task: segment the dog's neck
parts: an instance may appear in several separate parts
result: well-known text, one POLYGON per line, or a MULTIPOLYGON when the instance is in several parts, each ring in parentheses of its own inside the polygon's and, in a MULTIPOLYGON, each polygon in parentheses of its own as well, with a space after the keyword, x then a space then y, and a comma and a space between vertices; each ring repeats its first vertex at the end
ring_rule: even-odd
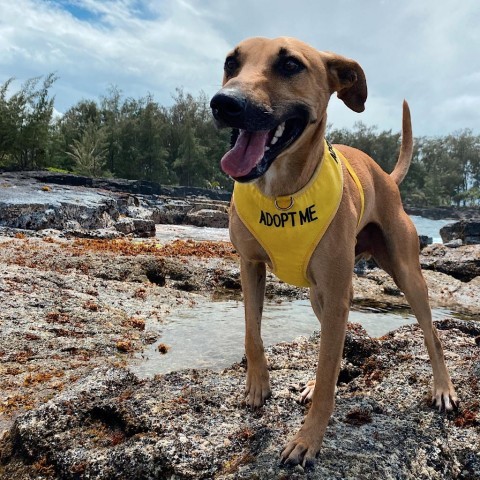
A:
POLYGON ((261 192, 266 196, 275 197, 294 194, 303 188, 310 180, 323 157, 325 145, 324 139, 326 124, 326 114, 320 122, 311 125, 304 134, 311 138, 311 142, 302 142, 303 147, 293 148, 287 153, 278 157, 273 163, 267 172, 258 180, 257 184, 261 192))

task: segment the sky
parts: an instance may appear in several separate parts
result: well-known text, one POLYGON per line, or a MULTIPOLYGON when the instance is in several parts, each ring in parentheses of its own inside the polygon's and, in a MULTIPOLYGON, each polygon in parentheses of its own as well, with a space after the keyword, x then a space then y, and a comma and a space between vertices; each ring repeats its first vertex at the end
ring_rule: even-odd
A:
POLYGON ((125 97, 141 98, 151 93, 158 103, 170 106, 177 87, 196 96, 203 90, 209 98, 220 88, 225 55, 240 41, 251 36, 277 37, 282 36, 296 37, 321 50, 336 52, 360 62, 366 74, 369 94, 364 113, 354 113, 333 95, 330 102, 328 120, 334 128, 351 128, 358 121, 381 130, 400 131, 402 102, 405 97, 410 105, 415 136, 444 135, 468 128, 480 135, 480 0, 309 0, 3 0, 0 4, 0 85, 13 76, 12 93, 29 78, 54 73, 59 77, 49 92, 55 96, 55 108, 61 114, 83 99, 98 101, 114 85, 125 97))

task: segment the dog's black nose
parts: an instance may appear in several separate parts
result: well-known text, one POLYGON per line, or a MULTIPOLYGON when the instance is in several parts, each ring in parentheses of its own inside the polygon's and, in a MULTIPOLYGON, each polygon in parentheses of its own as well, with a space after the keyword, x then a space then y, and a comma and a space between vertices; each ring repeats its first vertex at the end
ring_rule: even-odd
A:
POLYGON ((214 118, 218 121, 220 121, 232 126, 237 123, 243 121, 247 105, 247 102, 244 96, 235 91, 219 91, 211 100, 210 105, 214 118))

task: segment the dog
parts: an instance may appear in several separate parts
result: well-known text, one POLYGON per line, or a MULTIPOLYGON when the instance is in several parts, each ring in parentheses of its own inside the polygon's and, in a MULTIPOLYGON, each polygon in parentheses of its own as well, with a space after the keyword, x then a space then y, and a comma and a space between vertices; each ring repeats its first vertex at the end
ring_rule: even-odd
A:
POLYGON ((367 86, 364 72, 357 62, 337 54, 319 51, 299 40, 282 37, 276 39, 250 38, 243 41, 226 56, 222 87, 213 97, 210 104, 216 125, 233 129, 232 148, 221 160, 221 169, 235 180, 230 215, 230 238, 240 257, 246 328, 245 347, 247 360, 246 405, 255 408, 261 407, 271 394, 268 366, 261 337, 261 324, 267 265, 281 278, 290 283, 309 286, 312 307, 321 324, 321 341, 315 382, 308 382, 301 400, 311 400, 311 406, 300 429, 282 451, 281 460, 284 464, 310 466, 318 455, 327 425, 334 408, 334 397, 341 361, 350 305, 353 297, 352 274, 355 261, 362 257, 372 257, 389 274, 404 293, 422 329, 433 370, 432 403, 442 411, 457 408, 458 400, 445 364, 442 346, 432 321, 427 289, 419 263, 419 242, 415 227, 404 211, 398 187, 408 171, 414 149, 409 106, 404 100, 401 149, 394 171, 388 175, 368 155, 352 147, 341 145, 332 146, 324 139, 327 122, 327 105, 333 92, 354 112, 362 112, 367 98, 367 86))

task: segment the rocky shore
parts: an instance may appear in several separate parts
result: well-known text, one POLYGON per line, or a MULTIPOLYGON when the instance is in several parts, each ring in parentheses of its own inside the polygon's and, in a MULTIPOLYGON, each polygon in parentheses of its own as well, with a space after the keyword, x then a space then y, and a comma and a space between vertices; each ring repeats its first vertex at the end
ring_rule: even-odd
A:
MULTIPOLYGON (((379 339, 370 338, 358 325, 350 324, 337 394, 337 405, 316 467, 308 472, 279 465, 279 450, 298 427, 307 407, 298 403, 299 389, 315 372, 318 334, 267 348, 274 394, 263 409, 249 412, 242 404, 246 363, 241 362, 221 371, 192 369, 140 380, 128 369, 149 346, 162 339, 162 327, 177 307, 194 310, 214 298, 241 298, 238 259, 230 243, 221 241, 169 240, 159 223, 205 223, 209 215, 217 227, 226 213, 226 200, 193 195, 182 198, 59 184, 3 174, 0 178, 0 233, 0 479, 70 479, 239 478, 280 479, 295 478, 328 479, 480 479, 480 323, 474 321, 480 316, 480 245, 452 248, 436 244, 422 250, 420 259, 429 288, 432 305, 452 310, 452 317, 436 323, 446 350, 446 359, 462 403, 459 411, 441 415, 429 406, 431 370, 418 326, 406 326, 379 339), (134 225, 134 219, 153 223, 156 237, 139 239, 152 234, 117 223, 134 225)), ((389 276, 373 267, 354 275, 354 307, 385 311, 409 307, 389 276)), ((307 297, 307 291, 285 285, 268 275, 267 295, 278 302, 307 297)), ((168 345, 157 353, 168 359, 168 345)))

